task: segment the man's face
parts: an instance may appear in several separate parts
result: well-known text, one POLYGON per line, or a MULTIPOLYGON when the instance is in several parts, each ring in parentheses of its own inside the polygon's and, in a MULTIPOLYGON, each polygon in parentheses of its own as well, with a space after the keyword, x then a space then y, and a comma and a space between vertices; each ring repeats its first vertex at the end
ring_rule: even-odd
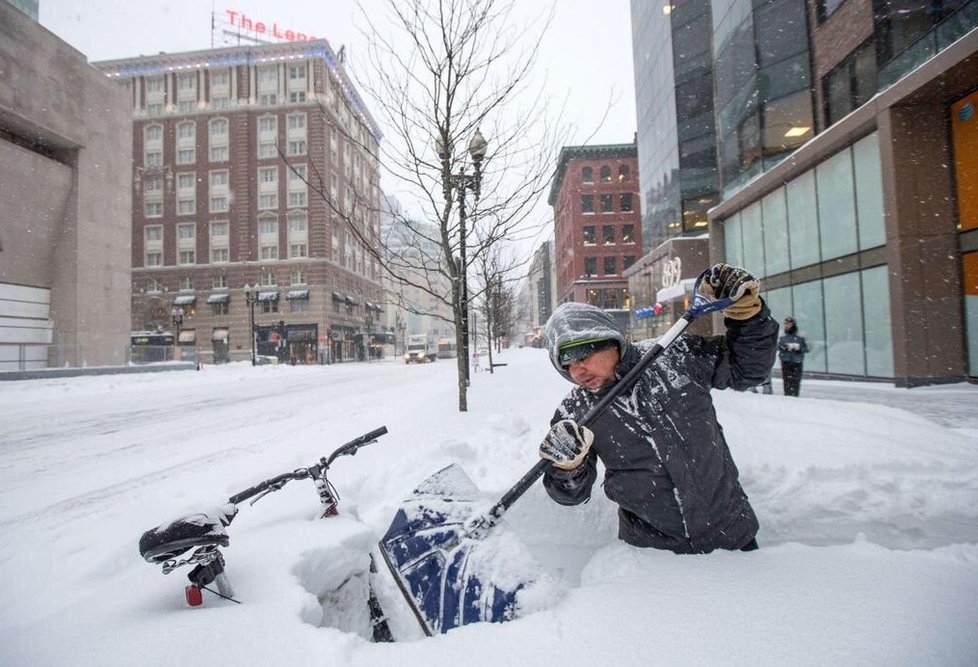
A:
POLYGON ((619 352, 616 345, 597 351, 580 360, 573 361, 567 368, 572 380, 579 385, 591 390, 596 390, 611 384, 615 381, 615 369, 619 359, 619 352))

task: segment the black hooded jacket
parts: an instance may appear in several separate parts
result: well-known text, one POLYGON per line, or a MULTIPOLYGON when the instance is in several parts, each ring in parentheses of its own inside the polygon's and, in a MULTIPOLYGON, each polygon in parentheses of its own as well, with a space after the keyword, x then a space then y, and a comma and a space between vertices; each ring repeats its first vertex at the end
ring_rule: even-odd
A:
MULTIPOLYGON (((642 373, 634 387, 611 403, 608 409, 589 426, 596 436, 588 456, 580 468, 567 472, 549 466, 543 477, 547 493, 560 504, 571 505, 589 501, 599 457, 605 469, 604 491, 619 507, 619 537, 631 545, 667 549, 679 553, 706 553, 718 548, 739 549, 752 541, 759 525, 742 487, 712 403, 711 389, 744 389, 760 384, 768 378, 776 352, 778 327, 765 304, 759 314, 743 322, 726 318, 727 334, 713 337, 682 335, 642 373)), ((603 336, 617 340, 623 352, 615 374, 621 379, 655 341, 627 342, 611 316, 597 308, 568 303, 557 309, 547 326, 552 363, 566 378, 570 375, 556 363, 559 346, 585 331, 587 339, 603 336)), ((577 386, 562 402, 552 421, 568 418, 578 421, 603 394, 577 386)))

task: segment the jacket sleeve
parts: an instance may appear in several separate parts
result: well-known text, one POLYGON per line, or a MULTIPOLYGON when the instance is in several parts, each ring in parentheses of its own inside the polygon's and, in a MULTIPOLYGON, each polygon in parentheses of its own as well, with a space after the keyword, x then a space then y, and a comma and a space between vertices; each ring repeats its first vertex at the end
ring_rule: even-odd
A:
POLYGON ((727 329, 726 334, 708 340, 716 361, 713 369, 712 386, 719 389, 730 388, 737 390, 745 390, 761 384, 767 380, 771 373, 777 351, 778 343, 779 324, 770 316, 770 310, 762 300, 762 309, 757 315, 746 320, 724 319, 727 329))
POLYGON ((578 468, 570 471, 562 470, 553 466, 548 466, 545 470, 543 478, 543 484, 549 496, 556 502, 562 505, 576 505, 587 502, 590 498, 593 485, 597 475, 596 462, 596 454, 592 451, 578 468))

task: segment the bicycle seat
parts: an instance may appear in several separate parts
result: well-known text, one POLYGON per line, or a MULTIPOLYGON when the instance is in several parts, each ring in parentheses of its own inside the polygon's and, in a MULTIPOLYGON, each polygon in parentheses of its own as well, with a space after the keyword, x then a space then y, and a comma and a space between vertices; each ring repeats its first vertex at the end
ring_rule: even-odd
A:
POLYGON ((149 563, 161 563, 174 558, 192 548, 211 545, 224 546, 229 545, 229 539, 221 520, 209 514, 199 513, 182 517, 147 531, 139 539, 139 550, 142 557, 149 563))

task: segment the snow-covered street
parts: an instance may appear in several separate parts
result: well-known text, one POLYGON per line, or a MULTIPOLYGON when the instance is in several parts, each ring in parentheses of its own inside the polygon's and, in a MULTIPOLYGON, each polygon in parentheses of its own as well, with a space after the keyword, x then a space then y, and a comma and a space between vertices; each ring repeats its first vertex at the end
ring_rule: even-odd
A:
POLYGON ((804 381, 799 399, 757 394, 714 392, 719 418, 761 523, 759 552, 685 556, 631 548, 616 540, 616 510, 597 490, 592 503, 572 509, 555 505, 538 484, 513 506, 501 527, 516 533, 561 585, 531 613, 509 623, 468 626, 426 639, 383 569, 373 581, 398 641, 375 645, 368 640, 366 608, 355 589, 337 595, 336 587, 365 568, 371 551, 401 503, 422 480, 449 463, 459 463, 491 503, 532 466, 553 410, 570 385, 554 372, 543 349, 504 350, 505 367, 473 376, 468 413, 457 413, 454 360, 410 366, 394 361, 326 366, 206 366, 203 371, 0 382, 0 665, 405 665, 409 667, 543 664, 558 658, 563 665, 826 665, 974 665, 978 650, 978 386, 960 385, 903 390, 887 385, 804 381), (244 505, 228 530, 227 571, 240 605, 205 594, 203 607, 189 608, 184 600, 187 567, 166 576, 140 558, 136 545, 143 531, 179 516, 215 507, 248 486, 314 462, 348 440, 383 425, 390 434, 329 468, 340 497, 340 517, 317 520, 318 500, 311 482, 297 481, 253 506, 244 505))

